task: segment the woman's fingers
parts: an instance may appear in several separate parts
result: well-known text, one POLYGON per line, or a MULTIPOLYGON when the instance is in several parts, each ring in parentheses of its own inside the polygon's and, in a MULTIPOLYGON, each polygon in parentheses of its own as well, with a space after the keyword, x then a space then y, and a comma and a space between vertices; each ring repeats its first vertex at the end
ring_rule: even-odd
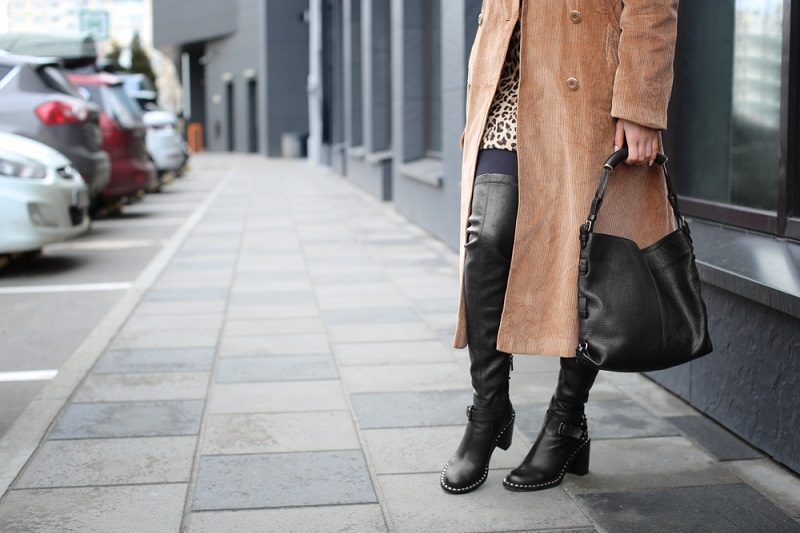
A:
POLYGON ((654 129, 631 122, 620 118, 617 123, 615 138, 615 148, 617 149, 626 142, 628 147, 628 157, 625 162, 628 164, 647 164, 652 165, 655 161, 659 145, 659 130, 654 129))

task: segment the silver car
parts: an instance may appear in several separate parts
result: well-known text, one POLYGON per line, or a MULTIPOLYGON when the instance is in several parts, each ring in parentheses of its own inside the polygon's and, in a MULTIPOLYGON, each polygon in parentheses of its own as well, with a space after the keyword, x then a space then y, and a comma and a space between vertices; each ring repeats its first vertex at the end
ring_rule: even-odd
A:
POLYGON ((97 105, 85 99, 78 90, 67 78, 60 66, 55 60, 8 54, 0 51, 0 131, 13 133, 37 140, 59 151, 69 159, 89 186, 91 199, 97 199, 109 182, 111 167, 108 154, 103 150, 103 141, 99 123, 100 110, 97 105))

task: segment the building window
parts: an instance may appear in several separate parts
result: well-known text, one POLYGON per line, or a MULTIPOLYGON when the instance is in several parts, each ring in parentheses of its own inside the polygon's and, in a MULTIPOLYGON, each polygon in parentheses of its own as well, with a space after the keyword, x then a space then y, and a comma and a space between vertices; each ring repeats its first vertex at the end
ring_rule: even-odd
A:
POLYGON ((442 121, 441 32, 441 0, 430 0, 425 3, 425 39, 424 43, 425 55, 425 112, 424 116, 425 126, 425 146, 428 156, 441 157, 442 145, 442 121))
MULTIPOLYGON (((675 82, 665 143, 680 194, 687 198, 687 213, 753 229, 779 234, 796 202, 786 193, 797 186, 798 176, 786 176, 787 161, 781 159, 780 144, 791 135, 782 119, 790 112, 785 85, 789 83, 789 69, 783 61, 790 39, 784 32, 784 0, 727 0, 718 2, 684 2, 680 5, 678 42, 675 66, 675 82)), ((789 157, 795 157, 796 150, 790 150, 789 157)))

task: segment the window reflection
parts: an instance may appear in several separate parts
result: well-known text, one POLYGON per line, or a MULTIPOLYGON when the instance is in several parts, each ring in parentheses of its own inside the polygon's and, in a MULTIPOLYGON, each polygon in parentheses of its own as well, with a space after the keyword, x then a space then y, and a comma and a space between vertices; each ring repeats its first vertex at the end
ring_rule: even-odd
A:
POLYGON ((731 202, 739 205, 772 210, 776 209, 779 153, 780 100, 783 0, 738 0, 736 4, 733 67, 733 116, 731 136, 731 202))

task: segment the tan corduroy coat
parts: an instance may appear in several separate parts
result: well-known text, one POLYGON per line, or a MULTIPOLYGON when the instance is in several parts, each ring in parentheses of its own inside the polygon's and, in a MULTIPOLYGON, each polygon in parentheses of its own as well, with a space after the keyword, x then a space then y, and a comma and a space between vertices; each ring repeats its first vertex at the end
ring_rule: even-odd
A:
MULTIPOLYGON (((498 340, 498 350, 519 354, 574 356, 578 335, 577 312, 577 285, 580 225, 585 222, 603 164, 613 150, 616 117, 657 129, 665 129, 668 102, 671 91, 678 0, 523 0, 520 14, 520 0, 485 0, 469 62, 466 128, 463 139, 461 226, 462 242, 466 242, 466 229, 481 138, 515 24, 521 20, 521 65, 518 116, 519 205, 512 261, 498 340)), ((621 165, 614 173, 595 230, 625 236, 646 247, 674 229, 661 168, 621 165)), ((454 345, 462 349, 467 343, 463 281, 464 250, 462 246, 462 292, 454 345)))

